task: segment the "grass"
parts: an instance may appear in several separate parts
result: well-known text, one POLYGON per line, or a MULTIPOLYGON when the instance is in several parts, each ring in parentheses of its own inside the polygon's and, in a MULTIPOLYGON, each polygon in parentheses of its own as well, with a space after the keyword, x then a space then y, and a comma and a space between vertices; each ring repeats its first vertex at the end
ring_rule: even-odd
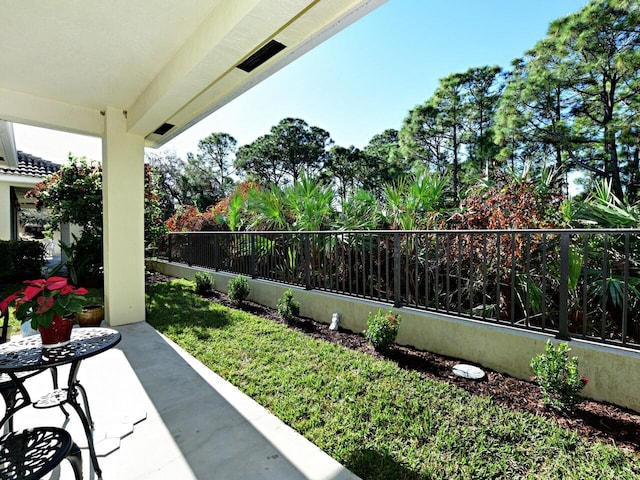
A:
POLYGON ((193 282, 179 280, 148 286, 148 308, 150 323, 216 372, 234 384, 363 479, 538 478, 590 478, 607 479, 640 478, 640 459, 613 446, 587 440, 557 426, 551 421, 531 414, 514 412, 493 404, 490 398, 474 396, 446 383, 432 381, 415 372, 403 370, 391 361, 379 360, 365 354, 313 339, 268 320, 212 303, 195 295, 193 282))

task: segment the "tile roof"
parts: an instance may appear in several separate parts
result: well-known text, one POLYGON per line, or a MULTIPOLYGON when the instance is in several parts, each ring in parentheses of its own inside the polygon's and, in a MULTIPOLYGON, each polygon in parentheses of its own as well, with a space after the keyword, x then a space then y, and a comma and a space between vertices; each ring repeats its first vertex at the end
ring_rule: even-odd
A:
POLYGON ((14 169, 0 166, 0 174, 22 175, 36 177, 44 177, 59 170, 61 166, 58 164, 43 159, 18 150, 17 152, 18 158, 18 167, 14 169))

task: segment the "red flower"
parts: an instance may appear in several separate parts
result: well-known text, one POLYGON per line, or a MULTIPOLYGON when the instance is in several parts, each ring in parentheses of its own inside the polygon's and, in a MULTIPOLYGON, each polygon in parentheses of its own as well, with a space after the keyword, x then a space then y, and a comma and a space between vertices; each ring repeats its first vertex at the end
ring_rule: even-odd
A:
POLYGON ((31 285, 30 285, 25 288, 24 293, 24 300, 29 301, 33 299, 39 295, 43 290, 43 289, 44 288, 31 285))
POLYGON ((8 307, 11 302, 19 297, 19 292, 11 295, 5 298, 0 304, 0 312, 5 313, 8 307))
POLYGON ((69 284, 67 279, 63 277, 52 277, 47 279, 28 280, 24 282, 27 286, 7 297, 0 302, 0 312, 5 313, 10 305, 14 305, 16 318, 22 322, 30 321, 33 329, 39 326, 48 327, 51 320, 52 310, 63 316, 69 316, 81 311, 85 300, 83 296, 89 292, 84 288, 77 288, 69 284))
POLYGON ((584 376, 582 378, 581 376, 581 381, 586 385, 589 381, 588 377, 584 376))
POLYGON ((63 289, 68 283, 67 279, 63 277, 50 277, 50 278, 46 280, 46 288, 51 291, 63 289))

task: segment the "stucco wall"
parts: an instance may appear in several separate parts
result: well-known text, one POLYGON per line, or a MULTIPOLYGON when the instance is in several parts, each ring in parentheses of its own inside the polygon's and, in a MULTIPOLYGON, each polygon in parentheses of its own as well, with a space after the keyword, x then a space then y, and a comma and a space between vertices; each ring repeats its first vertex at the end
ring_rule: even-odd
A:
MULTIPOLYGON (((533 357, 544 351, 545 342, 550 339, 555 342, 553 336, 470 320, 465 320, 445 315, 406 308, 394 309, 402 318, 397 343, 456 358, 523 379, 529 379, 532 373, 528 365, 533 357)), ((640 412, 640 352, 628 349, 610 347, 581 340, 571 340, 570 344, 572 355, 579 357, 580 373, 591 379, 583 392, 585 396, 597 400, 610 402, 640 412)), ((250 280, 251 291, 250 300, 273 308, 284 291, 290 288, 294 291, 294 297, 301 302, 301 315, 329 324, 334 311, 341 315, 340 326, 356 332, 362 332, 366 327, 366 320, 369 312, 375 313, 378 309, 389 310, 388 304, 290 287, 286 285, 262 280, 250 280)), ((199 269, 181 265, 156 262, 157 270, 168 275, 186 278, 192 280, 199 269)), ((205 270, 214 276, 216 290, 227 292, 227 282, 237 275, 205 270)))

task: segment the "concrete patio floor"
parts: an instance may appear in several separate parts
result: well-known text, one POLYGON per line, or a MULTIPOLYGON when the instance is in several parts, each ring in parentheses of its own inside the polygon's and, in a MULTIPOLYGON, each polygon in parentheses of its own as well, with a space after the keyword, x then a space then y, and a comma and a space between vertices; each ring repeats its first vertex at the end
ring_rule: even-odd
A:
MULTIPOLYGON (((116 327, 122 334, 122 341, 115 348, 83 362, 78 377, 87 390, 95 425, 94 438, 103 480, 166 479, 253 479, 286 480, 290 479, 353 480, 358 478, 341 465, 256 403, 203 365, 145 323, 116 327)), ((15 415, 15 429, 43 425, 64 426, 82 448, 84 479, 95 479, 83 429, 75 413, 69 408, 69 419, 57 408, 38 410, 28 407, 15 415)), ((45 373, 28 380, 27 386, 33 396, 47 393, 51 388, 51 376, 45 373)), ((50 479, 74 478, 69 464, 65 461, 60 469, 50 475, 50 479)), ((60 369, 61 383, 66 383, 67 369, 60 369)))

